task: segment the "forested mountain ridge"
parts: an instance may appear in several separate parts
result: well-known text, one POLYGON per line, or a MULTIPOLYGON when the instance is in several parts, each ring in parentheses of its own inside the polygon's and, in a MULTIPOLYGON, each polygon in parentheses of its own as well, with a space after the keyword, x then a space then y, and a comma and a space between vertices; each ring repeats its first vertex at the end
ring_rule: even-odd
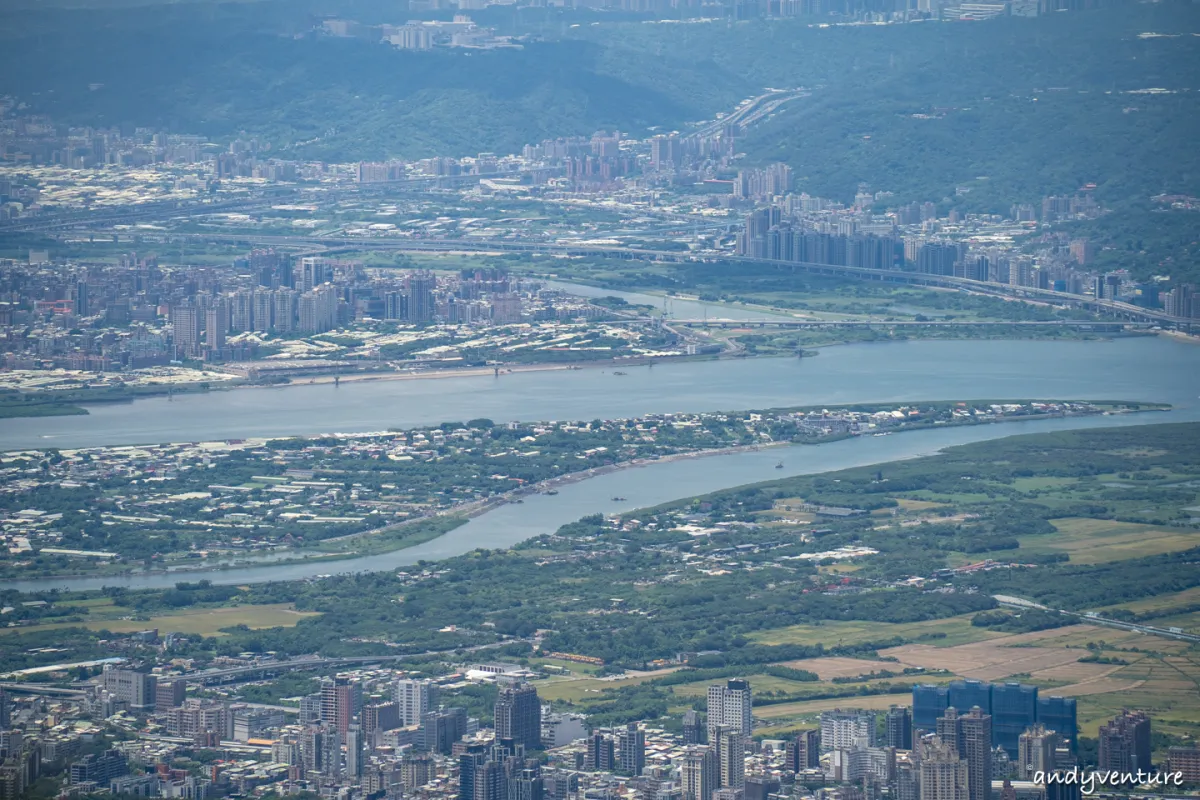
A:
POLYGON ((578 41, 530 41, 522 49, 405 51, 375 42, 319 36, 311 31, 312 18, 260 2, 242 13, 201 5, 106 12, 83 11, 10 14, 0 37, 0 94, 10 94, 57 121, 72 124, 126 124, 200 133, 217 140, 244 133, 272 141, 278 153, 293 157, 342 160, 472 155, 481 151, 518 152, 525 143, 613 127, 643 135, 650 125, 674 126, 707 116, 751 91, 750 85, 728 75, 698 73, 687 62, 672 66, 650 53, 641 58, 632 81, 604 69, 603 45, 578 41), (693 83, 706 86, 705 98, 689 90, 693 83))

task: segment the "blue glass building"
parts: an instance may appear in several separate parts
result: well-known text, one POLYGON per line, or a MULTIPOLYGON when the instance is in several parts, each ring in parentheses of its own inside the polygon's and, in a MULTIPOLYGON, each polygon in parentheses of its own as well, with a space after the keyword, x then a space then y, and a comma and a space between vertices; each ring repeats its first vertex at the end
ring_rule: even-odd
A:
POLYGON ((1066 698, 1054 696, 1039 696, 1037 702, 1037 721, 1048 729, 1057 732, 1060 737, 1071 740, 1073 749, 1078 731, 1077 727, 1076 702, 1075 698, 1066 698))
POLYGON ((936 720, 941 717, 949 706, 949 689, 943 685, 920 684, 913 686, 912 693, 913 707, 912 720, 913 728, 931 732, 936 731, 936 720))
POLYGON ((992 684, 977 680, 952 681, 949 685, 949 705, 957 709, 960 714, 967 713, 973 708, 977 706, 986 713, 990 713, 992 705, 992 684))
POLYGON ((993 745, 1003 747, 1012 759, 1018 758, 1018 746, 1020 734, 1035 724, 1037 717, 1038 690, 1036 686, 1025 685, 1017 683, 1005 683, 992 686, 992 723, 993 745))
POLYGON ((1059 736, 1070 741, 1073 749, 1078 734, 1075 699, 1052 696, 1040 697, 1036 686, 1013 683, 993 684, 976 680, 963 680, 944 685, 913 685, 912 729, 935 733, 938 719, 945 713, 946 708, 952 706, 962 714, 977 706, 992 717, 992 746, 1002 746, 1012 759, 1019 758, 1018 747, 1020 734, 1037 723, 1057 732, 1059 736))

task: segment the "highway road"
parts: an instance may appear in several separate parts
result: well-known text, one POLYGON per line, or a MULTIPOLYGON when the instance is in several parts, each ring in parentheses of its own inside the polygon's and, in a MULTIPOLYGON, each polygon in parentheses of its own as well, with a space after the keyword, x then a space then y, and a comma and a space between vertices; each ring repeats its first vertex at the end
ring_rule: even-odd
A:
MULTIPOLYGON (((939 321, 885 320, 832 321, 795 320, 767 321, 736 321, 716 319, 685 319, 671 318, 670 323, 701 328, 739 329, 746 328, 788 329, 859 328, 867 329, 875 328, 910 327, 915 328, 930 327, 949 328, 1000 327, 1057 328, 1111 332, 1128 329, 1147 329, 1153 326, 1149 323, 1057 320, 1049 321, 975 321, 965 320, 939 321)), ((655 318, 636 318, 648 322, 655 318)))
POLYGON ((83 689, 76 689, 53 686, 39 683, 0 682, 0 689, 23 694, 40 694, 77 697, 82 696, 87 692, 83 689))
POLYGON ((759 121, 772 114, 789 101, 811 94, 803 89, 793 89, 791 90, 771 90, 750 100, 725 116, 704 124, 696 130, 687 133, 687 137, 696 138, 715 135, 729 125, 745 126, 759 121))
POLYGON ((1181 630, 1172 630, 1142 623, 1135 623, 1101 617, 1093 612, 1078 612, 1051 608, 1022 598, 1004 595, 994 595, 993 597, 1000 605, 1013 608, 1052 611, 1075 618, 1076 623, 1109 627, 1193 643, 1200 643, 1200 636, 1186 633, 1181 630))

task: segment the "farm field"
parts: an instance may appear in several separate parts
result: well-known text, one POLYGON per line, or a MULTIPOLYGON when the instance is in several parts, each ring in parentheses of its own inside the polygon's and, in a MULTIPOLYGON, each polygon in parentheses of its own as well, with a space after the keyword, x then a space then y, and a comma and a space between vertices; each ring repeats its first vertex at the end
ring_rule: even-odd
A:
POLYGON ((1193 607, 1200 606, 1200 586, 1175 593, 1159 595, 1139 600, 1101 607, 1097 610, 1102 611, 1121 608, 1140 614, 1162 612, 1177 609, 1183 610, 1193 607))
POLYGON ((91 622, 86 624, 95 629, 102 628, 116 632, 127 632, 156 627, 181 633, 208 636, 222 635, 222 629, 243 625, 251 629, 260 629, 276 627, 293 627, 306 617, 318 616, 317 612, 304 612, 295 610, 291 603, 285 604, 235 606, 227 608, 207 609, 153 617, 148 621, 91 622))
MULTIPOLYGON (((773 665, 815 673, 819 681, 796 681, 781 671, 755 663, 687 683, 655 684, 624 690, 632 702, 662 702, 671 716, 702 704, 707 686, 734 675, 746 677, 755 691, 755 735, 773 737, 815 725, 821 711, 838 707, 877 709, 910 704, 907 684, 968 679, 1035 684, 1042 694, 1076 698, 1082 735, 1094 737, 1100 724, 1127 708, 1143 709, 1152 717, 1155 731, 1178 737, 1200 737, 1200 652, 1186 642, 1086 623, 1024 633, 1005 632, 1070 621, 1054 614, 972 624, 978 611, 922 621, 912 608, 870 608, 854 619, 851 599, 885 583, 934 574, 934 569, 996 559, 995 568, 959 573, 948 581, 950 594, 1014 594, 1056 608, 1080 611, 1119 608, 1150 618, 1155 625, 1200 630, 1200 589, 1179 553, 1200 547, 1200 531, 1160 523, 1197 504, 1191 485, 1195 449, 1190 429, 1148 427, 1143 431, 1105 440, 1085 451, 1090 454, 1127 443, 1097 474, 1075 470, 1086 435, 1044 437, 1035 456, 1025 447, 1001 443, 948 454, 936 470, 891 464, 885 480, 896 481, 885 506, 883 480, 868 470, 837 472, 835 482, 856 485, 854 492, 804 477, 766 485, 778 491, 756 519, 770 535, 798 530, 809 521, 791 518, 805 499, 830 494, 845 506, 872 499, 870 521, 848 533, 835 525, 822 535, 839 544, 869 543, 905 565, 880 567, 885 558, 819 565, 819 573, 868 590, 822 606, 806 616, 778 616, 773 628, 743 632, 756 645, 836 648, 869 645, 879 650, 782 660, 773 665), (1094 517, 1087 503, 1127 522, 1094 517), (1041 458, 1045 469, 1008 469, 1041 458), (979 463, 997 467, 985 481, 979 463), (919 488, 899 490, 902 479, 919 488), (872 673, 892 676, 856 680, 872 673), (1066 562, 1043 557, 1066 555, 1066 562)), ((579 708, 584 711, 603 695, 589 692, 579 708)), ((708 497, 715 505, 735 498, 718 493, 708 497)))
POLYGON ((1003 635, 971 625, 971 617, 966 615, 934 620, 899 624, 867 621, 833 622, 817 625, 798 625, 758 632, 748 637, 759 643, 771 645, 784 644, 823 644, 827 647, 856 644, 866 642, 881 642, 897 637, 912 639, 928 636, 933 646, 942 647, 983 640, 1003 635))
POLYGON ((81 622, 58 622, 20 628, 0 629, 0 635, 20 631, 26 633, 72 627, 82 627, 95 631, 106 630, 115 633, 128 633, 156 628, 161 630, 201 636, 222 636, 222 630, 241 625, 253 630, 277 627, 293 627, 306 617, 319 616, 317 612, 296 611, 290 603, 262 605, 245 605, 217 608, 197 609, 153 616, 145 619, 120 619, 97 614, 81 622))
MULTIPOLYGON (((831 657, 787 662, 787 666, 817 672, 823 682, 808 684, 810 691, 845 689, 848 685, 829 683, 831 678, 861 674, 880 667, 897 673, 905 666, 949 670, 957 678, 973 678, 995 682, 1013 680, 1038 685, 1043 693, 1077 698, 1081 735, 1095 736, 1100 725, 1126 708, 1141 708, 1151 714, 1157 732, 1194 736, 1200 733, 1200 658, 1185 643, 1137 633, 1087 625, 1072 626, 1032 633, 994 636, 988 640, 947 646, 912 644, 880 650, 879 656, 897 658, 900 663, 831 657)), ((753 713, 765 727, 759 732, 772 736, 813 724, 820 711, 837 707, 885 709, 892 704, 909 704, 908 696, 894 694, 815 700, 756 706, 753 713)), ((945 682, 952 677, 909 675, 886 680, 890 683, 913 682, 945 682)))
POLYGON ((669 669, 651 672, 639 673, 622 678, 563 677, 534 682, 540 698, 544 700, 578 703, 598 699, 605 690, 613 690, 646 682, 663 676, 676 670, 669 669))
POLYGON ((1190 612, 1153 619, 1152 622, 1156 627, 1177 627, 1188 633, 1200 633, 1200 611, 1194 611, 1190 612))
POLYGON ((1200 661, 1194 654, 1172 655, 1154 653, 1139 659, 1129 658, 1132 663, 1118 668, 1105 679, 1111 682, 1113 690, 1078 697, 1081 735, 1095 736, 1101 724, 1125 708, 1144 709, 1152 718, 1155 732, 1196 737, 1200 718, 1200 661))
POLYGON ((912 644, 880 650, 880 656, 897 658, 903 666, 945 669, 964 677, 989 681, 1001 680, 1016 675, 1029 675, 1036 679, 1044 671, 1057 669, 1063 675, 1089 677, 1088 671, 1078 673, 1061 669, 1073 664, 1088 653, 1076 648, 1038 646, 1042 640, 1055 638, 1061 629, 1054 629, 1047 631, 1007 636, 996 639, 947 647, 937 647, 926 644, 912 644))
POLYGON ((535 658, 530 660, 531 666, 539 666, 543 665, 555 668, 560 668, 571 674, 586 675, 593 675, 601 670, 600 666, 562 659, 545 657, 546 658, 535 658))
MULTIPOLYGON (((768 696, 772 694, 788 695, 813 691, 813 687, 820 686, 815 682, 807 682, 790 680, 769 675, 757 674, 748 676, 756 696, 768 696)), ((672 691, 677 697, 686 698, 697 698, 704 697, 712 681, 698 681, 693 683, 678 684, 671 687, 672 691)))
POLYGON ((1021 554, 1066 553, 1074 564, 1093 564, 1187 550, 1200 544, 1200 531, 1170 527, 1087 518, 1066 518, 1051 521, 1058 534, 1019 537, 1021 554))
POLYGON ((785 666, 816 673, 824 682, 836 678, 850 678, 882 670, 897 671, 897 664, 888 661, 863 659, 844 657, 824 657, 807 659, 785 662, 785 666))
POLYGON ((898 507, 903 511, 925 511, 942 507, 942 504, 932 502, 902 498, 897 498, 898 507))

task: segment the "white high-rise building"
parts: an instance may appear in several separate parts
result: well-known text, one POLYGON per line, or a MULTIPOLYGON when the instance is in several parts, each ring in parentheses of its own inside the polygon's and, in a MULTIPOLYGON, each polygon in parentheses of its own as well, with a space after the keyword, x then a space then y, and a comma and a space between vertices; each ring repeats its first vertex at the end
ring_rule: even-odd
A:
POLYGON ((359 725, 349 725, 346 737, 346 750, 345 775, 350 781, 356 783, 362 778, 364 771, 364 744, 363 733, 359 725))
POLYGON ((968 770, 967 763, 960 758, 954 748, 935 736, 929 743, 922 743, 920 765, 920 800, 969 800, 968 770))
POLYGON ((298 307, 298 331, 302 333, 320 333, 333 329, 337 323, 338 298, 336 290, 329 284, 324 284, 299 296, 298 307))
POLYGON ((709 686, 707 696, 707 718, 708 740, 711 744, 716 742, 716 729, 721 726, 728 727, 746 736, 750 735, 752 726, 752 695, 749 681, 742 679, 730 679, 724 686, 718 685, 709 686))
POLYGON ((877 746, 876 715, 872 711, 835 709, 821 713, 821 747, 823 751, 840 750, 852 750, 858 748, 877 746))
POLYGON ((715 747, 703 745, 688 745, 680 771, 680 783, 684 800, 711 800, 712 794, 719 784, 719 765, 715 747))
POLYGON ((203 316, 199 307, 189 304, 172 307, 171 317, 173 334, 173 344, 178 357, 189 357, 199 354, 203 316))
POLYGON ((258 291, 253 294, 252 313, 251 318, 253 331, 267 332, 273 329, 274 303, 274 293, 266 291, 258 291))
POLYGON ((224 347, 228 328, 228 318, 226 306, 223 299, 210 307, 206 312, 206 325, 205 330, 206 346, 209 350, 218 351, 224 347))
POLYGON ((420 724, 422 715, 437 707, 438 687, 431 679, 418 680, 402 679, 397 682, 395 696, 399 711, 400 725, 405 726, 420 724))
POLYGON ((745 785, 745 756, 749 737, 732 727, 718 726, 715 732, 719 774, 719 788, 742 789, 745 785))
POLYGON ((1023 780, 1031 780, 1036 773, 1046 773, 1054 771, 1056 752, 1061 739, 1055 731, 1047 730, 1044 725, 1038 724, 1024 731, 1019 737, 1018 751, 1019 755, 1018 762, 1019 777, 1023 780))
POLYGON ((301 292, 308 291, 326 282, 328 273, 328 268, 326 259, 315 257, 303 257, 300 263, 300 268, 296 277, 296 289, 301 292))
POLYGON ((255 330, 253 321, 255 294, 252 290, 241 290, 234 293, 229 299, 229 327, 232 332, 239 333, 255 330))
POLYGON ((292 332, 295 328, 295 292, 288 289, 279 289, 274 294, 273 323, 274 330, 281 333, 292 332))

